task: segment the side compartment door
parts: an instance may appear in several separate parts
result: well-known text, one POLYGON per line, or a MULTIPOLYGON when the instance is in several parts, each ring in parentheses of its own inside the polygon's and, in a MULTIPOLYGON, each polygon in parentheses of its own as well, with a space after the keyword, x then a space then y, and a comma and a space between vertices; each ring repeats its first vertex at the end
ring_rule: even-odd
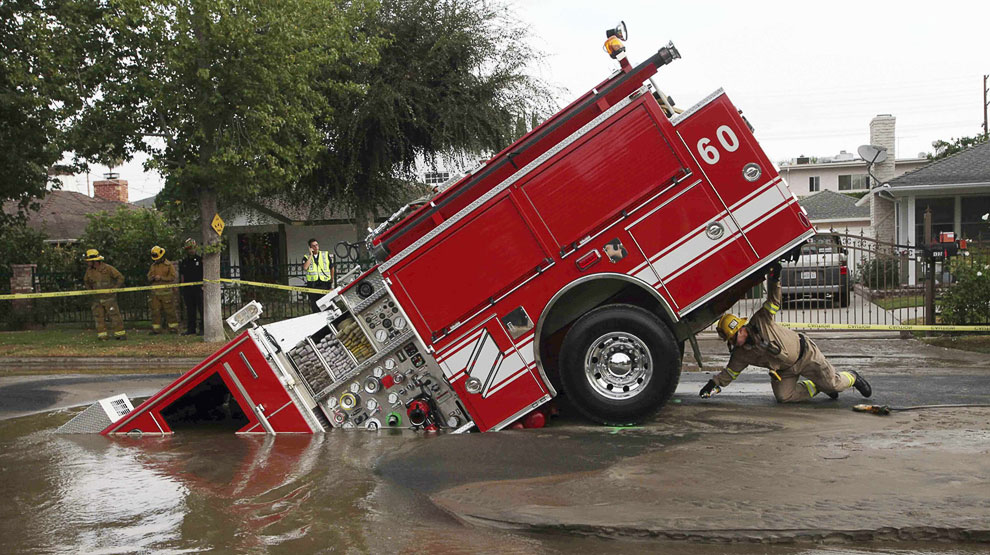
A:
POLYGON ((434 243, 422 249, 409 261, 402 261, 389 276, 412 305, 409 316, 418 317, 430 334, 438 334, 446 328, 490 306, 493 299, 522 281, 535 274, 549 256, 509 196, 504 194, 434 243))
POLYGON ((697 180, 673 192, 672 196, 633 222, 627 228, 634 241, 646 256, 647 262, 633 270, 634 275, 652 283, 656 289, 664 288, 673 300, 678 313, 755 262, 754 257, 735 223, 705 182, 697 180))
POLYGON ((507 424, 521 412, 542 401, 549 393, 536 373, 534 364, 527 364, 510 339, 499 320, 494 315, 479 327, 438 349, 437 359, 447 379, 467 409, 481 432, 507 424))

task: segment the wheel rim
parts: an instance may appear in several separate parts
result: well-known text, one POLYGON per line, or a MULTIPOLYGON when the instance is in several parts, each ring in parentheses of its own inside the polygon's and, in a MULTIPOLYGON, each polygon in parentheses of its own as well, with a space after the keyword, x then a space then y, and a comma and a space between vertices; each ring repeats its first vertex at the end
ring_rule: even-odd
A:
POLYGON ((622 400, 632 398, 644 390, 651 380, 653 372, 652 359, 648 347, 641 339, 629 333, 620 331, 604 334, 594 341, 588 349, 584 361, 584 369, 587 380, 596 393, 613 400, 622 400))

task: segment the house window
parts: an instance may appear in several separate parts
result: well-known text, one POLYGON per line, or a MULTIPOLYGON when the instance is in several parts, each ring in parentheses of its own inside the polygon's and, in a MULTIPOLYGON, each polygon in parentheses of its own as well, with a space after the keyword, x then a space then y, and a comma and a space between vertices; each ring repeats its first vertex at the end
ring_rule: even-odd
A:
POLYGON ((917 198, 915 203, 916 209, 915 219, 916 227, 915 233, 916 245, 926 245, 930 243, 933 237, 938 237, 941 232, 952 232, 954 227, 955 197, 943 197, 941 198, 917 198), (932 237, 925 237, 924 230, 924 221, 925 211, 930 208, 932 215, 932 237))
POLYGON ((810 176, 809 179, 809 192, 816 192, 820 191, 820 176, 810 176))
POLYGON ((424 175, 425 184, 430 185, 437 185, 442 184, 447 181, 450 177, 450 172, 426 172, 424 175))
POLYGON ((860 174, 856 175, 838 175, 838 188, 840 191, 859 190, 869 190, 869 176, 865 174, 860 174))
POLYGON ((990 223, 982 219, 984 214, 990 213, 990 196, 975 196, 973 197, 962 197, 960 221, 961 227, 961 238, 976 240, 985 240, 990 239, 990 223))

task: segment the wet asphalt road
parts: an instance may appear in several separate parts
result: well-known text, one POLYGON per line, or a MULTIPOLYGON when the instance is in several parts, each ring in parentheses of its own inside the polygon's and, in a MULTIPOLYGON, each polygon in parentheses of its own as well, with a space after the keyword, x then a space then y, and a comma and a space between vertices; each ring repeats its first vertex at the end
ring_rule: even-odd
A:
MULTIPOLYGON (((990 355, 932 347, 915 340, 850 336, 818 335, 815 340, 838 371, 856 370, 869 380, 875 391, 870 403, 903 406, 930 404, 989 403, 990 355)), ((0 420, 39 412, 88 404, 98 399, 124 392, 133 397, 150 396, 176 378, 179 374, 63 375, 0 377, 0 420)), ((699 400, 697 393, 713 372, 723 367, 728 358, 724 346, 713 336, 700 341, 706 372, 684 371, 675 398, 686 404, 705 403, 718 404, 735 403, 751 406, 775 407, 766 372, 760 369, 747 369, 737 381, 712 400, 699 400)), ((853 390, 841 394, 839 401, 831 401, 821 396, 809 404, 817 409, 846 409, 865 400, 853 390)), ((694 361, 689 352, 684 359, 687 370, 694 361)))

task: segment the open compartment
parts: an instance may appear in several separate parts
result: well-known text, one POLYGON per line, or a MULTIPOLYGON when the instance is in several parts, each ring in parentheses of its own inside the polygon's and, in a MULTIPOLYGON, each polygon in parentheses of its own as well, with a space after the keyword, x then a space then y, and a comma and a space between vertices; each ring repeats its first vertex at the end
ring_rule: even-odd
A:
POLYGON ((338 330, 337 339, 351 354, 357 363, 361 363, 375 354, 375 350, 364 331, 352 316, 346 315, 334 321, 334 325, 338 330))

